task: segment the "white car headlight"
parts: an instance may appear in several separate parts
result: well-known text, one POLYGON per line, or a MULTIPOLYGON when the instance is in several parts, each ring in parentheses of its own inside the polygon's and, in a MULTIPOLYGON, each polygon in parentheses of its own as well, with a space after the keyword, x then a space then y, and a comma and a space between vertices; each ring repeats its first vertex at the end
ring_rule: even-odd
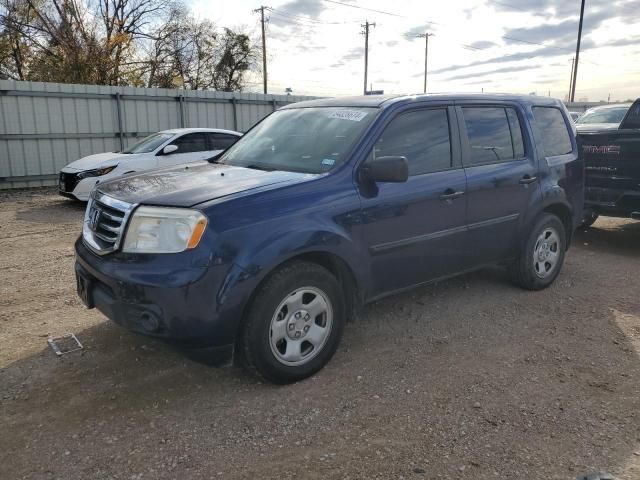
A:
POLYGON ((129 222, 123 246, 123 252, 134 253, 175 253, 194 248, 198 245, 207 225, 207 219, 200 211, 189 209, 141 206, 135 210, 129 222))

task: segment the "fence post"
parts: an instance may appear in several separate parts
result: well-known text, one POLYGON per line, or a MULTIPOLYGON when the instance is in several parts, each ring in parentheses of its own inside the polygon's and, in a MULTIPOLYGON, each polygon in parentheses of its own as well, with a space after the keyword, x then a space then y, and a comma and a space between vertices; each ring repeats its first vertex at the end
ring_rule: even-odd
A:
POLYGON ((120 147, 120 151, 124 150, 123 126, 121 106, 121 96, 119 92, 115 94, 117 114, 118 130, 118 134, 120 147))
POLYGON ((233 116, 234 130, 238 131, 238 126, 237 105, 237 100, 235 96, 231 98, 233 116))
POLYGON ((185 120, 184 101, 184 97, 181 93, 177 98, 178 102, 180 119, 180 126, 181 128, 185 128, 185 120))
POLYGON ((275 97, 274 99, 273 97, 272 102, 273 111, 276 111, 277 109, 277 103, 275 97))

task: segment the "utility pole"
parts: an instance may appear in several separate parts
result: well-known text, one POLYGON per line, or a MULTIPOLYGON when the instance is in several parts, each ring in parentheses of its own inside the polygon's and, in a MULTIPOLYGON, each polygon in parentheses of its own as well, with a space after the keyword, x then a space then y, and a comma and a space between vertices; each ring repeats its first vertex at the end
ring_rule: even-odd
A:
POLYGON ((364 28, 363 34, 365 35, 365 41, 364 64, 364 83, 363 94, 366 95, 367 91, 368 64, 368 43, 369 33, 370 27, 374 27, 377 25, 374 23, 370 23, 367 21, 365 21, 365 24, 360 26, 364 28))
POLYGON ((425 58, 424 77, 424 81, 423 90, 425 94, 427 91, 427 82, 428 60, 428 39, 429 37, 435 35, 430 33, 426 32, 423 34, 416 35, 416 38, 425 38, 425 58))
POLYGON ((253 10, 253 12, 261 12, 261 19, 262 43, 263 77, 263 93, 267 95, 267 61, 266 48, 265 27, 265 23, 269 19, 265 20, 265 9, 268 9, 268 7, 262 6, 257 9, 253 10))
POLYGON ((575 61, 573 71, 573 81, 571 94, 570 99, 571 102, 574 102, 575 97, 576 81, 578 68, 581 39, 583 23, 585 3, 585 0, 582 0, 581 5, 580 17, 578 34, 576 52, 575 61))
POLYGON ((571 62, 571 67, 570 80, 569 91, 567 99, 569 101, 571 101, 571 96, 573 88, 572 89, 573 83, 573 77, 574 67, 575 57, 572 57, 571 62))

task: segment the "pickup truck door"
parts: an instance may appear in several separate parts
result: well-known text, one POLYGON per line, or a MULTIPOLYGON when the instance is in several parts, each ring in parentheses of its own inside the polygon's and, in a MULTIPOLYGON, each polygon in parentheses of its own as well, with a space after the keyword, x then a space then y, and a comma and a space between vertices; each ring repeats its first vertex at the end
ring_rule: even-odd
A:
POLYGON ((458 133, 453 107, 442 106, 433 108, 413 109, 399 113, 388 122, 367 158, 400 155, 406 157, 409 167, 409 177, 407 183, 377 183, 370 192, 360 184, 363 217, 361 225, 361 236, 369 252, 371 269, 371 298, 463 270, 466 265, 467 238, 466 233, 465 173, 461 166, 458 133))
POLYGON ((526 139, 531 137, 527 128, 521 128, 525 125, 523 113, 514 105, 485 105, 471 103, 461 103, 456 107, 461 135, 462 159, 467 179, 467 223, 469 231, 469 238, 474 250, 473 264, 477 266, 508 258, 516 255, 520 228, 529 204, 539 190, 537 160, 532 147, 525 149, 526 139))
POLYGON ((165 155, 160 151, 157 157, 158 167, 163 167, 198 161, 207 159, 215 154, 209 150, 206 134, 202 132, 195 132, 183 135, 173 140, 169 145, 176 145, 179 149, 172 153, 165 155))

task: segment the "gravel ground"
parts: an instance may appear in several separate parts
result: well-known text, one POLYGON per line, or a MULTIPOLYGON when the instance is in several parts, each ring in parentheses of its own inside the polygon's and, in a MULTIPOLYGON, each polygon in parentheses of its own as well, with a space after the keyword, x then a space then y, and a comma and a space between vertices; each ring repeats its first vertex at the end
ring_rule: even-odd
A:
POLYGON ((606 471, 621 479, 640 479, 640 280, 640 223, 602 218, 591 229, 578 233, 557 282, 545 292, 525 292, 510 285, 501 269, 485 270, 387 299, 366 307, 360 317, 347 326, 341 347, 329 366, 309 380, 283 387, 262 384, 236 368, 214 369, 192 362, 165 344, 133 335, 83 307, 74 293, 72 244, 80 230, 83 207, 46 190, 0 194, 0 479, 125 479, 298 478, 347 479, 451 479, 574 479, 585 472, 606 471), (87 348, 58 359, 46 345, 47 336, 75 332, 87 348))

